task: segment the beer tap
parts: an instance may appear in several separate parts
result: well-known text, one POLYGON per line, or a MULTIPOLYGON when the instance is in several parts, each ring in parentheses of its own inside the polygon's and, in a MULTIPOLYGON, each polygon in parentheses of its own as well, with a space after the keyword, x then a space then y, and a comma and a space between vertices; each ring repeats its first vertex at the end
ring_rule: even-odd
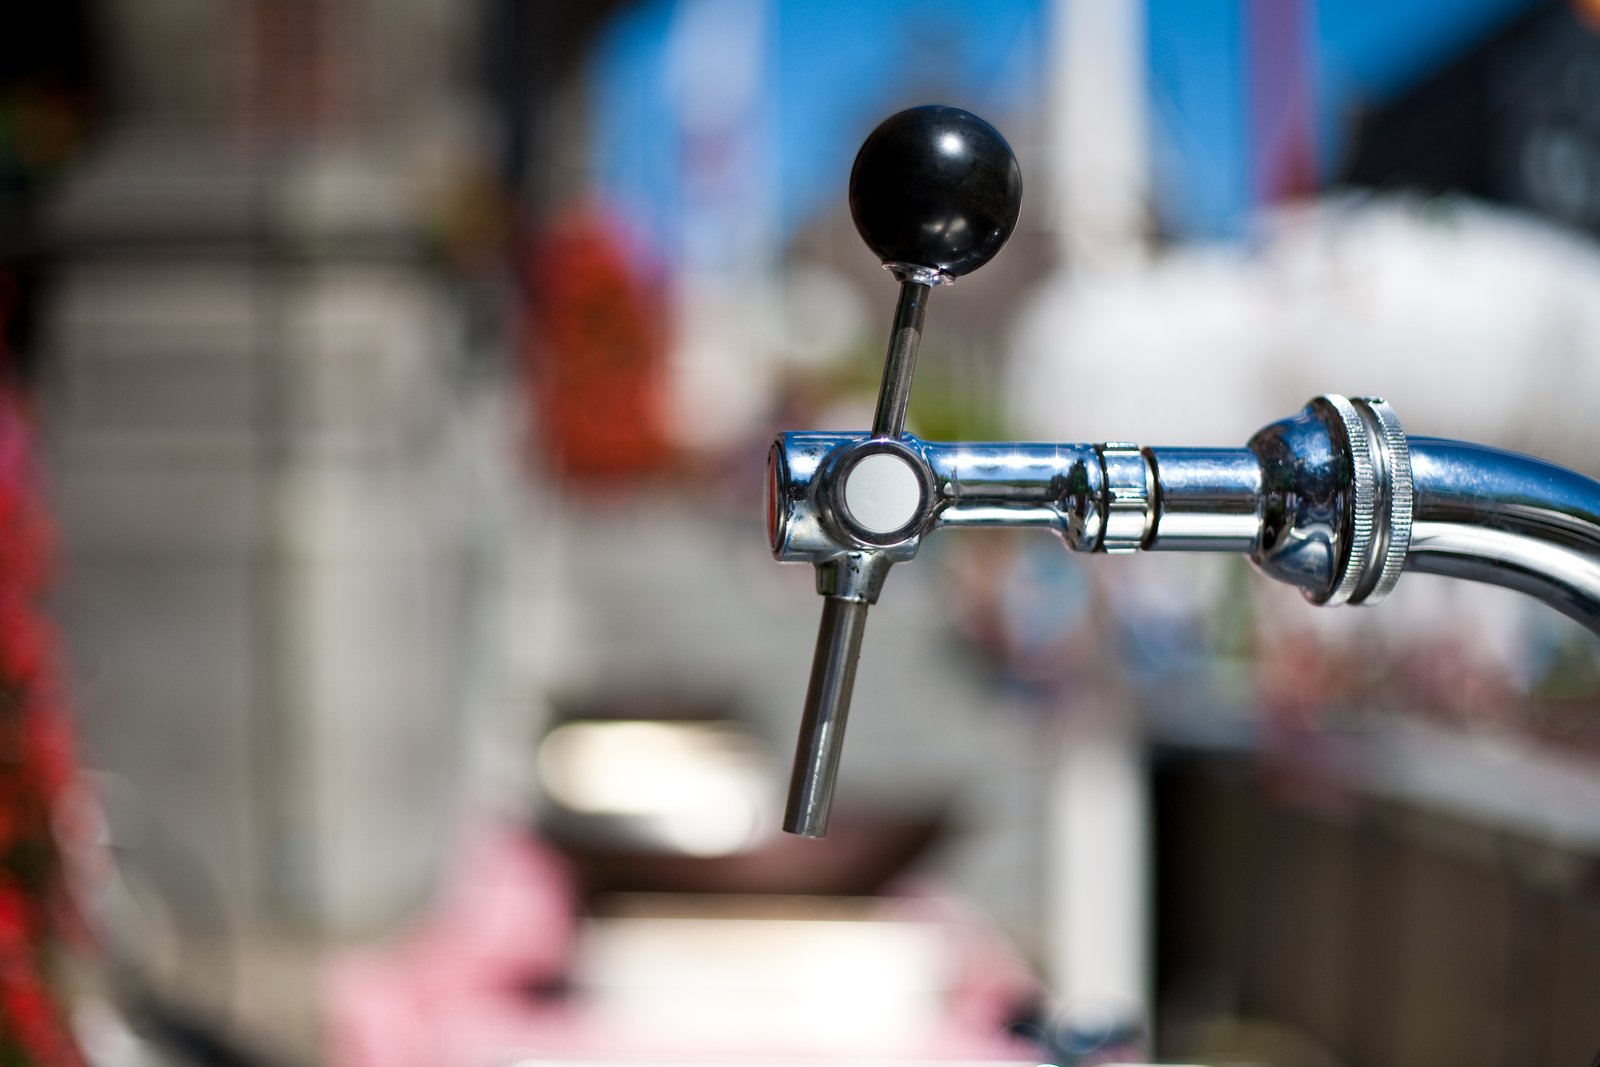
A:
POLYGON ((1376 605, 1408 569, 1498 584, 1535 595, 1600 635, 1600 482, 1543 461, 1474 444, 1408 435, 1383 399, 1326 394, 1260 431, 1242 448, 1143 447, 1130 443, 924 442, 903 429, 927 302, 933 290, 979 268, 1001 249, 1018 220, 1022 185, 1015 155, 994 127, 962 109, 938 106, 910 109, 885 120, 865 141, 850 176, 850 207, 860 235, 901 285, 873 425, 866 433, 790 432, 779 434, 769 454, 766 513, 771 550, 778 561, 812 563, 823 607, 783 826, 811 838, 825 835, 865 622, 892 565, 912 560, 924 536, 942 528, 1003 527, 1049 529, 1073 552, 1241 552, 1264 575, 1293 585, 1317 605, 1376 605))

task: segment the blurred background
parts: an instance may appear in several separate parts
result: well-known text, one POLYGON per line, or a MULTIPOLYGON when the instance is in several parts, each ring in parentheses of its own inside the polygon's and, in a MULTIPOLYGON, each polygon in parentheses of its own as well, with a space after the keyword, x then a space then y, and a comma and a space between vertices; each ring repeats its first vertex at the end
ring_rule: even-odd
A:
POLYGON ((773 565, 761 532, 762 465, 775 430, 868 426, 895 289, 853 230, 844 197, 853 152, 881 118, 915 103, 955 103, 994 122, 1018 152, 1026 191, 1019 229, 997 262, 932 299, 908 429, 925 437, 1236 445, 1321 392, 1385 395, 1410 432, 1483 441, 1600 474, 1600 5, 1586 0, 593 0, 58 0, 11 19, 0 41, 0 349, 53 514, 56 618, 81 779, 64 856, 85 921, 53 986, 91 1064, 488 1064, 691 1060, 1189 1062, 1360 1067, 1586 1064, 1600 1039, 1600 641, 1532 599, 1411 574, 1381 609, 1318 611, 1234 559, 1074 558, 1049 539, 970 531, 931 540, 872 610, 832 836, 818 844, 776 832, 819 607, 809 568, 773 565))

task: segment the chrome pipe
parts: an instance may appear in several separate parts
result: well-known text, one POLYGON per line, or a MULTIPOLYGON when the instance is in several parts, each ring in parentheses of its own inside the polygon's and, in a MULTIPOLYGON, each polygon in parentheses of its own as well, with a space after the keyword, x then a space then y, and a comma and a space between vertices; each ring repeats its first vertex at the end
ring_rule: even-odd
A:
POLYGON ((1543 461, 1480 445, 1418 436, 1409 440, 1415 495, 1415 519, 1405 569, 1499 585, 1532 595, 1600 635, 1600 484, 1581 474, 1543 461))
POLYGON ((1145 548, 1155 551, 1219 552, 1250 553, 1259 537, 1262 514, 1262 467, 1250 449, 1155 448, 1146 450, 1154 470, 1156 491, 1154 531, 1145 548))
POLYGON ((953 444, 921 443, 921 452, 933 473, 938 498, 930 529, 949 527, 1041 527, 1054 531, 1071 549, 1092 552, 1100 532, 1103 467, 1093 446, 1077 444, 989 443, 953 444))

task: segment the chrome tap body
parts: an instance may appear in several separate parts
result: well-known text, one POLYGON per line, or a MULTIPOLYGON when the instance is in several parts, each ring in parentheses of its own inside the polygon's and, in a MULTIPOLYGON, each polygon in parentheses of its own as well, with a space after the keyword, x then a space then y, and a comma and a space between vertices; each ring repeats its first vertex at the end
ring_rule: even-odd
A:
POLYGON ((878 600, 891 566, 914 558, 924 537, 944 528, 999 527, 1049 529, 1073 552, 1177 551, 1243 553, 1262 574, 1297 587, 1316 605, 1377 604, 1393 589, 1403 569, 1493 583, 1536 596, 1600 635, 1600 482, 1540 460, 1482 446, 1434 438, 1408 438, 1383 400, 1326 395, 1257 433, 1245 448, 1142 448, 1128 443, 936 443, 905 435, 891 441, 868 433, 784 433, 769 453, 769 535, 776 560, 814 564, 818 588, 847 641, 830 656, 820 641, 802 736, 816 739, 797 758, 785 828, 814 837, 823 834, 845 717, 848 701, 867 607, 878 600), (861 461, 886 456, 908 489, 908 519, 892 530, 875 529, 852 509, 852 481, 877 477, 861 461))
POLYGON ((1121 553, 1141 551, 1237 552, 1247 554, 1263 573, 1297 586, 1316 604, 1376 603, 1392 589, 1411 539, 1414 492, 1411 462, 1397 421, 1381 399, 1320 396, 1295 416, 1266 427, 1243 449, 1144 448, 1128 443, 933 443, 906 434, 892 442, 863 433, 786 433, 777 437, 769 458, 771 543, 778 561, 813 563, 822 594, 868 604, 876 601, 890 565, 913 558, 924 535, 945 527, 1038 527, 1053 531, 1071 551, 1121 553), (850 507, 854 482, 871 478, 861 461, 868 456, 892 456, 916 495, 905 522, 891 531, 869 528, 850 507), (1352 436, 1350 426, 1368 422, 1394 427, 1392 436, 1352 436))
POLYGON ((926 106, 891 116, 867 138, 850 176, 850 203, 859 233, 901 284, 873 426, 869 433, 781 433, 769 455, 767 518, 771 550, 779 561, 812 563, 824 603, 783 828, 808 837, 824 835, 868 608, 878 600, 892 565, 914 559, 923 538, 941 527, 1048 528, 1073 552, 1242 552, 1263 574, 1297 587, 1316 605, 1377 604, 1408 569, 1493 583, 1535 595, 1600 634, 1600 483, 1542 461, 1471 444, 1406 436, 1395 413, 1380 398, 1317 397, 1298 413, 1262 429, 1242 448, 1142 448, 1134 444, 931 443, 902 432, 928 299, 934 289, 980 267, 1002 247, 1017 221, 1022 187, 1015 157, 993 127, 960 109, 926 106))

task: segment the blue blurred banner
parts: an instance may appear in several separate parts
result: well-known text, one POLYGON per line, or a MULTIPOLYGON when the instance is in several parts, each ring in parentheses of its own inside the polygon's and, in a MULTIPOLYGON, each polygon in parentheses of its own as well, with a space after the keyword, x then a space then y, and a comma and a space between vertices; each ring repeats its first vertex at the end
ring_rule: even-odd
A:
MULTIPOLYGON (((591 160, 598 193, 613 212, 667 262, 678 263, 739 243, 742 223, 711 220, 742 212, 763 235, 782 243, 826 206, 840 202, 853 151, 875 122, 902 105, 948 101, 982 113, 1010 129, 1041 130, 1047 101, 1051 0, 808 0, 644 0, 613 19, 593 55, 591 160)), ((1251 60, 1281 45, 1251 40, 1251 6, 1239 0, 1147 0, 1148 92, 1156 205, 1164 231, 1178 238, 1239 235, 1258 197, 1251 130, 1251 60)), ((1394 0, 1320 3, 1305 0, 1302 21, 1308 40, 1281 44, 1301 48, 1313 146, 1323 180, 1337 173, 1351 116, 1392 98, 1540 0, 1394 0)))

